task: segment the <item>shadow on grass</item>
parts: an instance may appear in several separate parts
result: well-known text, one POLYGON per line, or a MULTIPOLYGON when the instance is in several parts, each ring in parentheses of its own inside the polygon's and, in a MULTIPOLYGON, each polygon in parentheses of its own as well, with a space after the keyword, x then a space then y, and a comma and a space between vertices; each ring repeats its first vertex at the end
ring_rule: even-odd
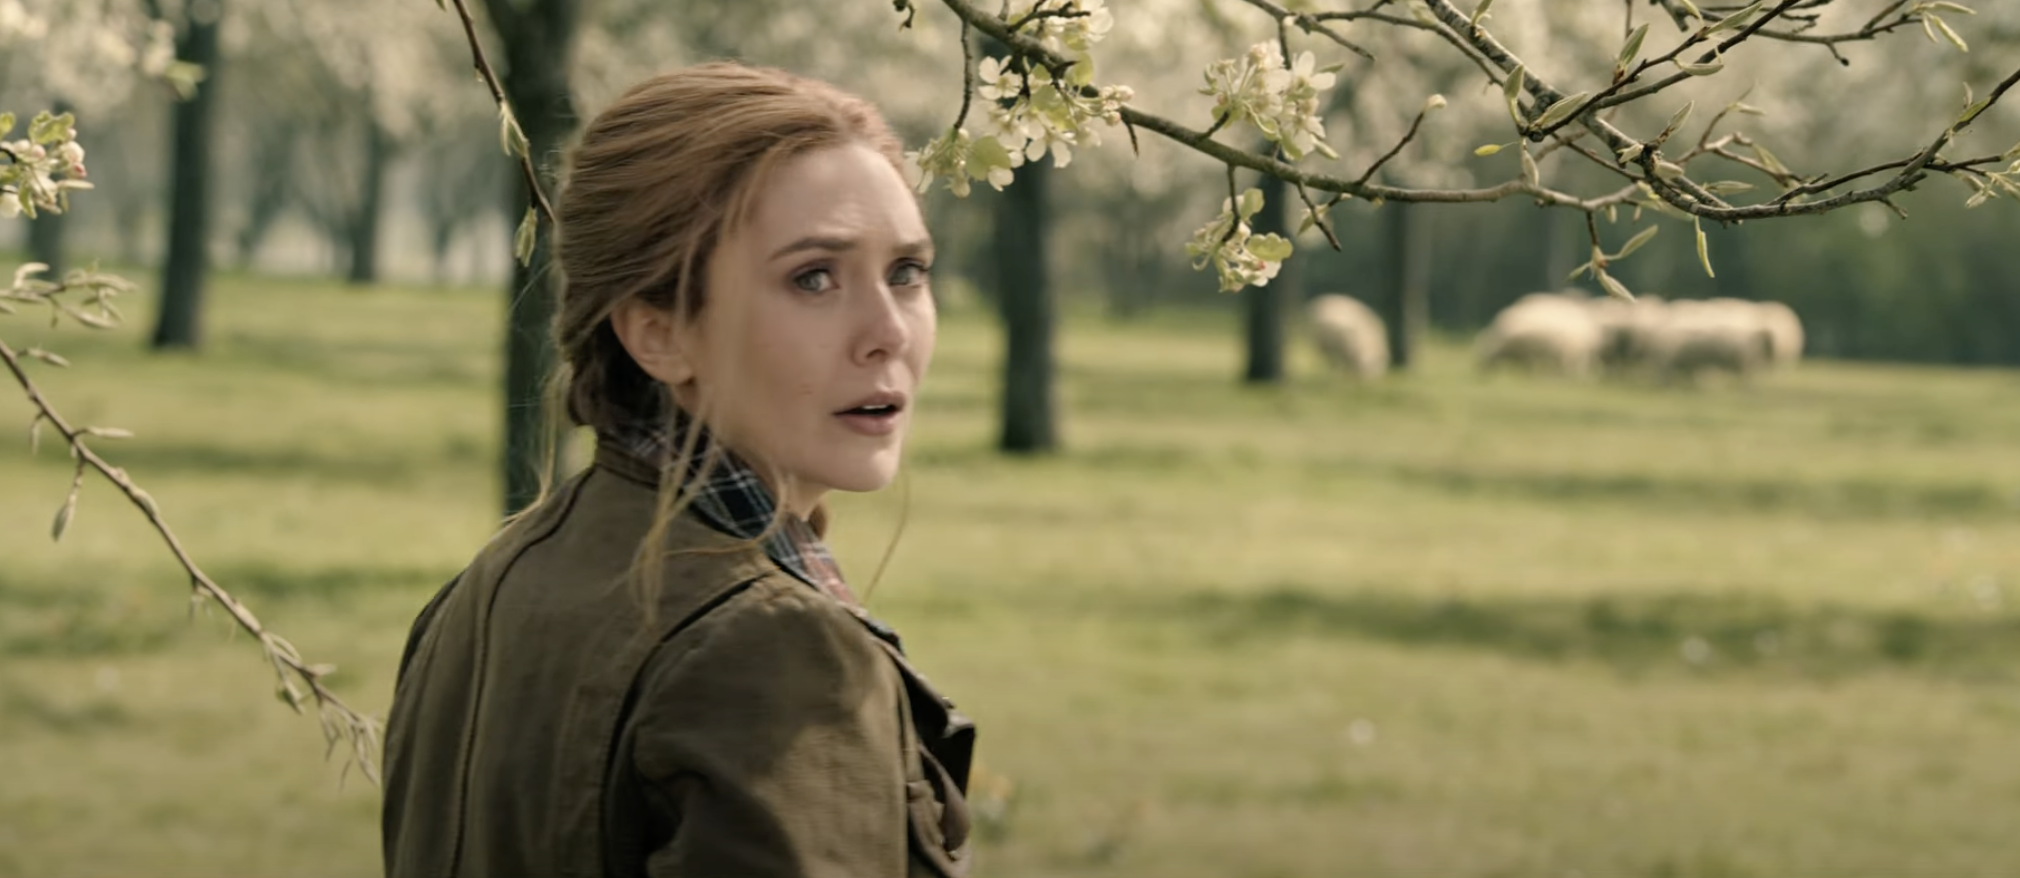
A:
MULTIPOLYGON (((405 486, 445 468, 484 468, 490 466, 490 451, 473 437, 459 433, 440 443, 390 449, 369 447, 343 450, 301 446, 232 447, 206 443, 156 440, 123 444, 114 449, 116 463, 130 472, 159 476, 166 474, 307 479, 357 486, 405 486)), ((69 461, 44 449, 45 466, 69 468, 69 461)))
POLYGON ((489 387, 494 380, 491 368, 480 352, 400 338, 387 341, 275 335, 233 332, 220 339, 214 354, 221 363, 241 368, 292 374, 322 382, 334 382, 378 388, 394 381, 405 387, 432 386, 462 388, 489 387))
MULTIPOLYGON (((213 607, 206 621, 195 621, 152 593, 140 594, 146 583, 124 586, 117 594, 84 579, 60 582, 14 580, 0 570, 0 657, 96 657, 145 653, 171 647, 180 638, 229 630, 229 620, 213 607)), ((265 565, 245 565, 207 570, 215 581, 258 613, 282 601, 317 601, 335 605, 364 594, 406 589, 417 595, 414 608, 417 613, 424 600, 457 572, 453 569, 366 566, 301 570, 265 565)), ((162 596, 174 597, 182 584, 174 579, 149 577, 162 596)))
POLYGON ((1516 472, 1461 466, 1436 467, 1397 467, 1392 471, 1399 480, 1462 495, 1500 495, 1556 501, 1592 500, 1692 508, 1802 513, 1828 519, 1924 516, 2020 516, 2020 494, 1982 483, 1935 484, 1861 479, 1826 481, 1762 478, 1716 478, 1633 473, 1516 472))
POLYGON ((2020 616, 2003 609, 1886 610, 1794 604, 1773 598, 1677 593, 1549 598, 1443 598, 1384 593, 1324 594, 1288 586, 1254 594, 1189 594, 1161 603, 1162 617, 1203 629, 1212 640, 1232 645, 1298 636, 1360 638, 1416 646, 1464 648, 1548 661, 1594 661, 1625 670, 1686 667, 1702 669, 1781 669, 1818 677, 1886 669, 1909 669, 1968 677, 2008 678, 2020 673, 2020 616))
POLYGON ((78 735, 99 731, 118 729, 132 724, 132 714, 116 700, 97 698, 75 705, 64 705, 31 692, 10 688, 0 691, 0 727, 15 724, 34 727, 63 734, 78 735))

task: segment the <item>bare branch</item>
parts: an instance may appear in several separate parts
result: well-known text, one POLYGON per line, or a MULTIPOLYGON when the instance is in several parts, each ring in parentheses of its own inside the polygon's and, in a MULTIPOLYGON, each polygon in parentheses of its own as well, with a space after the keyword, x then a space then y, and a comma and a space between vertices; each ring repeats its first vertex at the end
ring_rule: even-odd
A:
MULTIPOLYGON (((502 85, 483 49, 474 18, 470 12, 465 0, 450 0, 460 19, 472 56, 473 65, 501 111, 512 116, 514 128, 518 124, 502 85)), ((522 172, 536 210, 551 224, 556 221, 556 214, 547 196, 529 150, 520 150, 518 156, 522 172)), ((503 17, 493 16, 500 19, 495 23, 502 28, 506 26, 503 17)))
POLYGON ((971 27, 964 18, 960 34, 963 55, 963 90, 961 107, 952 128, 957 131, 962 127, 969 112, 975 88, 975 64, 973 56, 973 42, 971 38, 971 27))
MULTIPOLYGON (((1316 33, 1325 37, 1367 60, 1374 60, 1374 55, 1324 24, 1324 20, 1312 14, 1295 13, 1271 0, 1241 0, 1248 4, 1269 13, 1281 28, 1284 20, 1289 17, 1307 34, 1316 33)), ((1290 53, 1286 42, 1283 52, 1288 59, 1290 53)))
POLYGON ((1401 152, 1403 148, 1413 141, 1431 108, 1427 105, 1419 111, 1405 135, 1387 152, 1370 165, 1367 169, 1355 182, 1356 186, 1365 185, 1380 168, 1401 152))
POLYGON ((1337 252, 1343 249, 1342 245, 1320 212, 1320 208, 1316 205, 1307 188, 1302 184, 1295 184, 1295 188, 1308 211, 1314 224, 1322 233, 1332 248, 1337 252))
MULTIPOLYGON (((55 410, 24 370, 16 351, 0 340, 0 362, 4 362, 37 412, 38 423, 46 421, 62 435, 78 462, 78 480, 88 465, 121 491, 142 512, 187 573, 196 592, 222 606, 239 626, 261 643, 276 671, 282 693, 299 712, 301 707, 299 690, 293 685, 296 678, 306 685, 318 708, 328 743, 347 740, 360 767, 373 784, 379 782, 375 755, 380 731, 378 722, 351 709, 322 682, 332 668, 306 664, 290 644, 265 627, 248 608, 201 571, 162 516, 152 497, 136 485, 123 470, 108 463, 84 442, 91 429, 74 427, 55 410)), ((74 483, 65 510, 74 508, 77 487, 74 483)))

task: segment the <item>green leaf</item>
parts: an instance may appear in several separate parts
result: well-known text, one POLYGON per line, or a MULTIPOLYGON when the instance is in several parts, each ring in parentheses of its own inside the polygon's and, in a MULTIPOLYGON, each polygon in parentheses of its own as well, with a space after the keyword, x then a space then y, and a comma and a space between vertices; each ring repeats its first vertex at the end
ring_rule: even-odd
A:
POLYGON ((1616 260, 1623 259, 1642 247, 1660 231, 1660 226, 1651 225, 1631 238, 1612 259, 1616 260))
POLYGON ((1294 253, 1294 246, 1290 240, 1271 234, 1251 237, 1247 243, 1247 250, 1257 258, 1272 262, 1280 262, 1294 253))
POLYGON ((499 107, 501 147, 509 157, 524 157, 528 155, 529 146, 526 136, 517 123, 509 104, 501 103, 499 107))
POLYGON ((1971 104, 1958 119, 1956 124, 1959 126, 1968 125, 1990 105, 1992 99, 1988 97, 1971 104))
POLYGON ((1694 108, 1694 101, 1688 101, 1674 113, 1656 139, 1658 142, 1663 141, 1676 132, 1688 119, 1694 108))
POLYGON ((46 146, 64 140, 75 119, 69 114, 55 116, 45 112, 40 112, 32 119, 29 128, 29 138, 34 144, 46 146))
POLYGON ((1680 3, 1691 16, 1701 21, 1705 19, 1705 17, 1699 8, 1690 0, 1679 0, 1680 3))
POLYGON ((11 132, 17 122, 15 114, 8 112, 0 112, 0 136, 3 136, 11 132))
POLYGON ((1495 0, 1482 0, 1469 18, 1469 26, 1477 29, 1481 21, 1487 17, 1488 11, 1495 0))
POLYGON ((1740 193, 1752 190, 1756 188, 1753 184, 1742 181, 1729 180, 1725 181, 1716 181, 1702 186, 1707 191, 1719 195, 1740 193))
POLYGON ((1241 195, 1237 211, 1239 217, 1244 221, 1261 211, 1264 205, 1264 196, 1258 188, 1251 188, 1244 191, 1241 195))
POLYGON ((1567 96, 1552 104, 1537 122, 1536 127, 1540 129, 1548 129, 1578 113, 1590 99, 1591 92, 1581 92, 1567 96))
POLYGON ((65 534, 74 517, 77 507, 78 493, 74 487, 56 515, 52 527, 52 541, 59 542, 65 534))
POLYGON ((1520 112, 1519 97, 1523 89, 1524 80, 1526 75, 1524 68, 1518 64, 1507 76, 1504 82, 1504 95, 1511 118, 1519 128, 1525 123, 1520 112))
POLYGON ((58 367, 67 367, 71 364, 65 358, 52 352, 37 348, 28 348, 21 353, 26 356, 49 364, 58 367))
POLYGON ((1626 287, 1613 277, 1602 270, 1597 272, 1597 278, 1604 290, 1612 297, 1627 301, 1634 301, 1634 296, 1626 287))
POLYGON ((1760 11, 1764 3, 1758 1, 1710 25, 1704 33, 1708 36, 1741 25, 1749 18, 1760 11))
POLYGON ((1527 149, 1525 143, 1520 153, 1521 166, 1524 180, 1529 186, 1540 186, 1540 170, 1534 158, 1527 149))
POLYGON ((1755 154, 1758 161, 1776 175, 1781 176, 1792 176, 1792 172, 1771 152, 1765 146, 1755 143, 1749 146, 1755 154))
POLYGON ((1649 25, 1645 23, 1638 27, 1629 35, 1620 52, 1616 61, 1616 69, 1624 72, 1637 57, 1641 49, 1647 33, 1649 25))
POLYGON ((972 142, 970 149, 970 175, 979 178, 985 178, 990 170, 998 168, 1009 168, 1013 166, 1013 160, 1004 144, 994 136, 985 136, 972 142), (976 173, 976 168, 980 168, 980 174, 976 173))
POLYGON ((522 265, 530 265, 537 244, 538 216, 535 208, 529 205, 515 233, 514 246, 515 259, 522 265))
POLYGON ((1692 76, 1708 76, 1720 72, 1723 68, 1723 60, 1716 60, 1702 64, 1694 63, 1687 63, 1679 59, 1675 63, 1680 70, 1692 76))
POLYGON ((1701 224, 1701 218, 1693 216, 1694 221, 1697 253, 1708 277, 1716 278, 1708 256, 1708 248, 1707 239, 1701 224))
POLYGON ((1932 22, 1942 33, 1944 37, 1962 52, 1969 53, 1969 45, 1943 19, 1932 14, 1925 14, 1925 21, 1932 22))
POLYGON ((1474 155, 1483 157, 1495 155, 1504 148, 1504 144, 1487 144, 1478 147, 1473 151, 1474 155))

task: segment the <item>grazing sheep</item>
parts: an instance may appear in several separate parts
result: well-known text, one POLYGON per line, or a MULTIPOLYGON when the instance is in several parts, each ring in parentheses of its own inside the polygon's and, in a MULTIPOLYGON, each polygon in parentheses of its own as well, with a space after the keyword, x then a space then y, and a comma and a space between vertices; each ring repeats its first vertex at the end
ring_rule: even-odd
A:
POLYGON ((1380 378, 1386 373, 1390 358, 1385 325, 1379 316, 1360 301, 1341 294, 1325 294, 1313 298, 1307 307, 1314 341, 1330 365, 1366 381, 1380 378))
POLYGON ((1667 306, 1660 296, 1642 295, 1630 301, 1608 296, 1592 300, 1586 306, 1601 328, 1602 341, 1598 357, 1599 364, 1609 375, 1623 376, 1637 371, 1648 362, 1655 340, 1667 316, 1667 306))
POLYGON ((1648 360, 1657 378, 1667 384, 1683 379, 1693 383, 1709 372, 1727 372, 1744 381, 1774 361, 1773 336, 1754 303, 1731 299, 1702 300, 1687 300, 1670 303, 1650 346, 1648 360))
POLYGON ((1780 302, 1764 301, 1754 303, 1758 315, 1770 334, 1772 345, 1771 355, 1772 365, 1779 369, 1785 369, 1794 365, 1800 359, 1804 344, 1804 332, 1800 319, 1790 307, 1780 302))
POLYGON ((1515 365, 1535 371, 1555 372, 1572 377, 1586 377, 1597 362, 1604 339, 1600 322, 1594 317, 1584 298, 1560 293, 1530 293, 1501 311, 1475 341, 1475 359, 1482 372, 1506 365, 1515 365))

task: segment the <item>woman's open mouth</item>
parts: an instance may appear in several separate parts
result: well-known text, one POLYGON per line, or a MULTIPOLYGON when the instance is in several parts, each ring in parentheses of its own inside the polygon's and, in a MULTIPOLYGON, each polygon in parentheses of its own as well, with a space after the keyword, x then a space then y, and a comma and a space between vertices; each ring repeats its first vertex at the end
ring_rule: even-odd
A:
POLYGON ((905 397, 900 394, 887 392, 875 394, 852 407, 836 412, 835 416, 848 428, 864 435, 875 436, 888 435, 897 429, 899 417, 905 407, 905 397))

